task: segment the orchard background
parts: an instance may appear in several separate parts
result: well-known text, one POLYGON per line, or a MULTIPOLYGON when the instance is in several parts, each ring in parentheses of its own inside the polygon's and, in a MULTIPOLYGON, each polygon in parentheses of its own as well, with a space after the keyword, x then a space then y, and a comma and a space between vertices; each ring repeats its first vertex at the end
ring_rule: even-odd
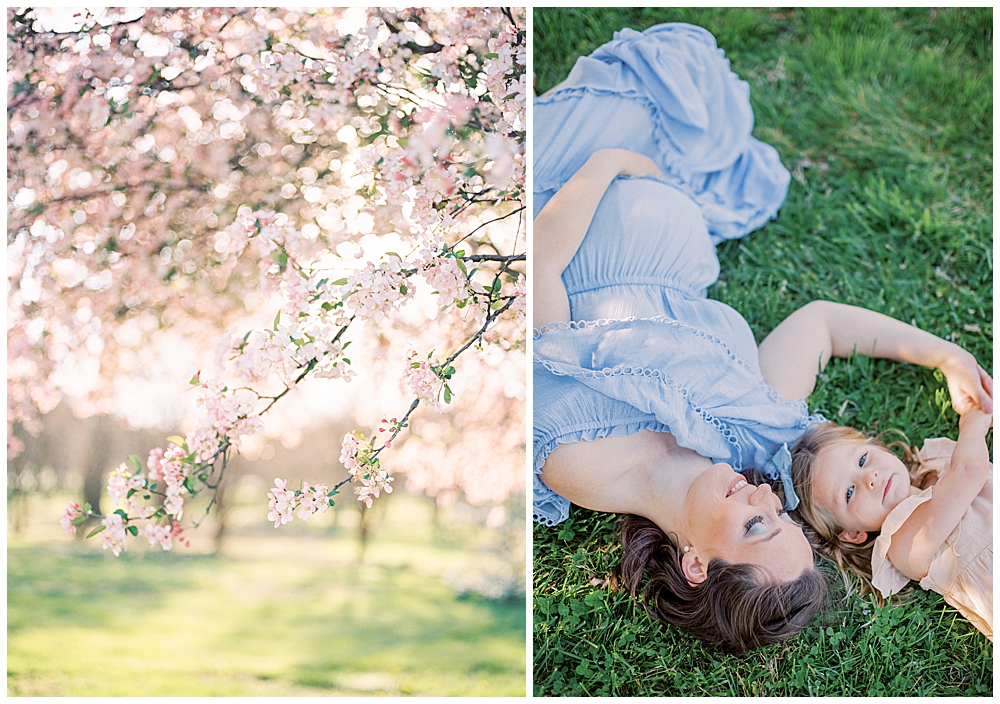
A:
POLYGON ((110 11, 8 10, 8 691, 12 694, 223 694, 337 692, 516 694, 524 689, 524 185, 525 18, 523 9, 305 10, 188 8, 110 11), (62 527, 92 541, 70 541, 55 526, 67 500, 62 527), (413 612, 438 625, 413 630, 413 612), (296 626, 273 632, 272 617, 296 626))

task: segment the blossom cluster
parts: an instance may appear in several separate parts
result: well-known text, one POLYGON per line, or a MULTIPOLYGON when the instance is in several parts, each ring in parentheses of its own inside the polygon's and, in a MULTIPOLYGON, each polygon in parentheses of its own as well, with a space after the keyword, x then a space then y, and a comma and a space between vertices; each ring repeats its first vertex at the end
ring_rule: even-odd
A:
POLYGON ((381 492, 391 493, 393 489, 390 485, 393 480, 385 470, 381 469, 377 455, 379 451, 374 448, 376 436, 366 440, 363 434, 356 430, 344 436, 340 460, 355 481, 361 484, 357 491, 359 501, 363 502, 370 508, 374 498, 378 498, 381 492))
POLYGON ((406 362, 407 381, 412 391, 420 399, 432 402, 436 402, 444 385, 444 381, 437 371, 441 367, 440 362, 432 358, 420 359, 415 351, 411 351, 408 356, 406 362))
POLYGON ((400 258, 390 256, 387 261, 377 266, 370 262, 362 269, 351 274, 341 289, 341 294, 347 307, 358 317, 378 323, 384 320, 387 313, 398 307, 413 295, 413 285, 406 280, 400 258))
MULTIPOLYGON (((94 362, 103 380, 141 372, 151 348, 170 330, 194 340, 210 340, 275 299, 282 301, 273 326, 227 335, 217 347, 220 379, 195 378, 201 415, 191 431, 150 452, 145 468, 118 467, 107 484, 114 511, 102 517, 105 546, 120 554, 130 534, 168 550, 179 539, 186 501, 215 483, 231 449, 262 428, 262 416, 280 397, 257 392, 279 380, 288 391, 307 376, 351 380, 348 328, 357 320, 378 325, 380 340, 406 340, 416 349, 479 350, 484 343, 515 351, 524 339, 524 279, 516 252, 523 220, 508 240, 494 224, 524 210, 525 54, 524 10, 495 8, 385 9, 152 8, 126 11, 80 10, 69 28, 56 28, 57 11, 9 9, 8 402, 8 452, 14 457, 61 397, 66 371, 94 362), (334 262, 373 234, 397 237, 402 251, 351 268, 334 262), (439 305, 432 326, 413 321, 418 283, 421 296, 433 291, 439 305)), ((365 506, 392 488, 378 456, 405 426, 409 413, 380 447, 358 430, 345 438, 343 462, 365 506)), ((407 355, 404 379, 418 402, 450 401, 453 366, 407 355)), ((273 520, 326 510, 335 491, 305 484, 297 492, 278 485, 268 496, 273 520)), ((111 411, 113 383, 98 383, 73 401, 80 416, 111 411)), ((95 513, 76 503, 62 517, 68 531, 95 513)), ((495 409, 484 406, 470 418, 489 425, 495 409)))
POLYGON ((330 497, 336 494, 336 490, 332 491, 324 484, 311 485, 307 482, 303 481, 299 490, 294 491, 287 488, 287 481, 276 477, 275 482, 275 488, 268 492, 268 506, 270 510, 267 516, 268 520, 274 521, 275 528, 289 522, 296 516, 301 520, 306 521, 317 512, 326 512, 331 504, 330 497))

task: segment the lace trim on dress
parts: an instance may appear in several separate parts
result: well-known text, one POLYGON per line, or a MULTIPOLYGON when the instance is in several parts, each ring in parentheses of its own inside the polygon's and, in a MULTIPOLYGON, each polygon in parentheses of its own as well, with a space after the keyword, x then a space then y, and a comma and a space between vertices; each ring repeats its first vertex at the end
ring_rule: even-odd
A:
MULTIPOLYGON (((698 337, 721 347, 731 361, 735 362, 758 379, 769 400, 779 404, 788 403, 766 382, 754 368, 748 365, 734 353, 723 340, 699 328, 682 323, 675 319, 664 316, 655 316, 651 317, 636 317, 612 319, 606 318, 589 321, 553 322, 533 330, 533 339, 537 340, 543 335, 556 329, 584 329, 622 322, 650 322, 668 325, 698 337)), ((604 368, 602 375, 595 372, 583 373, 584 378, 594 378, 600 375, 607 377, 614 375, 608 372, 610 368, 604 368)), ((635 370, 626 372, 613 372, 617 374, 625 373, 636 374, 635 370)), ((560 374, 547 366, 554 374, 560 374)), ((641 368, 623 367, 629 370, 641 368)), ((639 373, 645 377, 651 374, 639 373)), ((544 366, 546 360, 540 360, 544 366)))

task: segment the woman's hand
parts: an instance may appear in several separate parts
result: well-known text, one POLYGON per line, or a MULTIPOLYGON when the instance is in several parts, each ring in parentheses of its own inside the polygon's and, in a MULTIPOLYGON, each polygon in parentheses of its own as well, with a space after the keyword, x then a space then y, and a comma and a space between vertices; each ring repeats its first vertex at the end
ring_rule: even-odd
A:
POLYGON ((951 396, 953 407, 958 414, 964 415, 973 409, 980 409, 986 413, 991 414, 993 410, 992 405, 993 381, 987 372, 978 364, 972 355, 958 347, 956 351, 938 366, 946 378, 951 396))
POLYGON ((553 322, 568 322, 571 314, 568 297, 561 281, 561 274, 572 259, 583 240, 599 204, 608 187, 617 176, 664 176, 651 159, 643 154, 622 149, 607 149, 594 152, 588 159, 548 202, 534 221, 533 268, 533 315, 536 328, 553 322))
POLYGON ((592 157, 612 164, 617 170, 618 175, 637 177, 653 176, 662 178, 664 175, 651 158, 641 153, 623 149, 611 148, 596 151, 592 157))

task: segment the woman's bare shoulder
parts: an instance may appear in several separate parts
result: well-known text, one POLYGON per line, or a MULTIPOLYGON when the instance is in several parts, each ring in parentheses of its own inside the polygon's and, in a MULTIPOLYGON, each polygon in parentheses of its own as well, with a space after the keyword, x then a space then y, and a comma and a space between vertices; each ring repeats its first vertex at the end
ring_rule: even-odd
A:
POLYGON ((637 491, 641 491, 648 481, 648 473, 657 463, 657 458, 666 455, 675 444, 670 434, 644 431, 628 436, 615 436, 559 445, 549 454, 541 473, 542 479, 549 488, 578 505, 595 510, 611 512, 627 512, 635 510, 632 504, 637 491))

